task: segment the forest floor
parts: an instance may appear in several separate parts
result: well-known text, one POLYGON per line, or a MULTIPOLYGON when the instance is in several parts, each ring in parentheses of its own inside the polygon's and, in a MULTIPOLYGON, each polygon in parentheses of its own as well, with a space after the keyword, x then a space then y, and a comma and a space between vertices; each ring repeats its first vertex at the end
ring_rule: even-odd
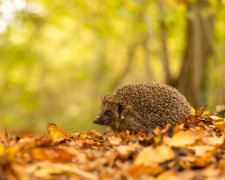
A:
POLYGON ((158 180, 199 179, 225 179, 225 120, 224 116, 225 106, 218 106, 217 112, 212 115, 208 112, 204 112, 205 108, 201 108, 189 115, 174 128, 174 134, 171 138, 167 136, 167 132, 170 128, 170 124, 163 130, 156 128, 152 134, 147 136, 141 132, 135 134, 128 131, 115 134, 111 131, 101 134, 94 130, 84 133, 67 133, 53 123, 49 124, 47 128, 48 132, 47 136, 41 137, 35 136, 31 134, 20 137, 13 136, 6 132, 0 137, 1 141, 0 148, 0 179, 20 179, 25 180, 30 179, 34 180, 39 179, 129 179, 160 179, 158 180))

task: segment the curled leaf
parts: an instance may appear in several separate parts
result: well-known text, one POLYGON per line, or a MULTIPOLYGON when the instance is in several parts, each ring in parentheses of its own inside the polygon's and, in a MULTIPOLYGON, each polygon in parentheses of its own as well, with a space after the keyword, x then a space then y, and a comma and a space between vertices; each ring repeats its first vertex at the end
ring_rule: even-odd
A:
POLYGON ((58 141, 63 139, 67 137, 67 136, 66 132, 62 129, 58 127, 53 123, 49 123, 47 128, 48 130, 48 139, 52 140, 53 141, 58 141))

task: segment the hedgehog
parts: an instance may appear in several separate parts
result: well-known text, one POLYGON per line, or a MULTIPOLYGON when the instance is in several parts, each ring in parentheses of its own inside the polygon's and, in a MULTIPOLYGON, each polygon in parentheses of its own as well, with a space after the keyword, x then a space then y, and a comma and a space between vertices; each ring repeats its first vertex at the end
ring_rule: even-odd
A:
POLYGON ((101 105, 99 113, 97 117, 93 122, 100 125, 110 126, 112 130, 118 132, 127 130, 131 131, 138 132, 142 130, 146 133, 151 133, 158 125, 162 130, 169 122, 173 125, 177 123, 180 120, 184 119, 186 115, 190 113, 190 107, 188 102, 184 96, 176 89, 168 85, 156 82, 150 82, 144 83, 130 84, 118 89, 112 93, 103 95, 101 101, 101 105))

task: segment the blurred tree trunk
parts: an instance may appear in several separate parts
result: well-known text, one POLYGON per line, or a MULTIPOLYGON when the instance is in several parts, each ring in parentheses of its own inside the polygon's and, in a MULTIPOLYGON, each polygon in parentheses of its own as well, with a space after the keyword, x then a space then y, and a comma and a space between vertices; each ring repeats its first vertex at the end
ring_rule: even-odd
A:
POLYGON ((182 67, 181 68, 180 75, 176 81, 174 81, 172 85, 179 89, 186 97, 192 106, 196 108, 201 106, 201 91, 203 86, 203 82, 206 72, 209 57, 212 53, 212 49, 213 45, 212 46, 213 30, 213 23, 214 19, 213 15, 203 15, 202 11, 209 6, 208 0, 198 0, 196 3, 188 2, 187 6, 187 10, 195 17, 191 18, 187 18, 187 22, 186 41, 187 42, 186 47, 184 54, 182 67))

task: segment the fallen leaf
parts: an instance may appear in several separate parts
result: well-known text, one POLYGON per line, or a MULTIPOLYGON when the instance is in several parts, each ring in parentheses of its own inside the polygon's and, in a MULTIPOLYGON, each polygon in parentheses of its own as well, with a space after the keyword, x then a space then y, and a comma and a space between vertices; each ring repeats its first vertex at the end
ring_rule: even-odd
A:
MULTIPOLYGON (((157 175, 163 171, 164 171, 165 168, 161 166, 157 165, 145 166, 139 165, 135 165, 137 166, 132 166, 128 171, 127 169, 127 173, 131 176, 135 178, 146 175, 150 176, 154 176, 157 175)), ((143 179, 145 179, 144 177, 143 179)))
POLYGON ((202 116, 205 109, 206 109, 206 105, 205 107, 202 107, 198 109, 195 113, 196 118, 197 117, 201 117, 202 116))
POLYGON ((147 147, 145 148, 140 152, 135 160, 134 165, 151 166, 153 164, 158 164, 163 162, 166 161, 173 159, 175 156, 175 155, 172 149, 169 147, 165 145, 160 145, 155 148, 151 147, 147 147))
POLYGON ((124 145, 116 147, 116 151, 118 152, 118 158, 122 159, 120 160, 125 160, 129 158, 130 154, 136 150, 131 146, 124 145))
POLYGON ((36 160, 44 161, 57 162, 67 162, 71 161, 74 156, 74 154, 72 154, 64 149, 62 149, 54 147, 49 147, 47 148, 34 148, 31 152, 31 157, 36 160))
POLYGON ((67 136, 66 132, 62 129, 58 127, 53 123, 49 123, 47 128, 48 130, 48 135, 47 137, 53 141, 58 141, 63 139, 67 137, 67 136))
POLYGON ((4 145, 0 144, 0 156, 4 155, 5 153, 5 149, 4 145))
POLYGON ((204 131, 205 130, 199 129, 195 130, 190 130, 184 131, 180 131, 175 134, 174 135, 171 140, 168 144, 173 147, 186 147, 186 146, 194 144, 196 141, 198 139, 203 135, 204 131))
POLYGON ((217 120, 215 121, 219 120, 223 120, 223 118, 213 115, 209 117, 213 120, 217 120))
POLYGON ((119 145, 122 141, 123 140, 119 137, 112 136, 108 137, 108 138, 111 145, 119 145))
POLYGON ((38 136, 30 134, 25 135, 20 138, 16 136, 5 133, 0 133, 1 144, 0 145, 0 179, 98 179, 144 179, 153 180, 157 179, 162 180, 199 179, 225 179, 225 119, 221 118, 210 118, 210 115, 204 116, 204 108, 202 108, 194 114, 188 114, 184 121, 180 121, 174 130, 174 136, 171 138, 167 136, 169 125, 163 130, 156 128, 153 133, 146 135, 143 130, 137 133, 127 131, 123 132, 115 133, 111 131, 101 134, 94 130, 84 133, 67 133, 62 129, 53 124, 48 124, 48 136, 38 136))
POLYGON ((176 179, 176 174, 178 173, 174 170, 168 170, 170 171, 166 171, 161 174, 157 177, 157 180, 171 180, 169 179, 174 180, 176 179))
POLYGON ((195 152, 195 156, 204 156, 206 153, 211 152, 215 149, 213 146, 208 146, 204 145, 200 146, 201 145, 196 145, 194 146, 188 147, 189 150, 193 150, 195 152))
POLYGON ((79 175, 80 177, 87 178, 92 180, 96 180, 97 178, 97 176, 92 173, 89 173, 79 169, 74 165, 72 164, 63 164, 53 163, 41 162, 43 163, 39 163, 33 164, 34 165, 28 167, 28 171, 31 173, 34 173, 36 176, 46 178, 51 178, 51 175, 56 173, 56 174, 64 172, 64 173, 67 172, 73 173, 79 175))

